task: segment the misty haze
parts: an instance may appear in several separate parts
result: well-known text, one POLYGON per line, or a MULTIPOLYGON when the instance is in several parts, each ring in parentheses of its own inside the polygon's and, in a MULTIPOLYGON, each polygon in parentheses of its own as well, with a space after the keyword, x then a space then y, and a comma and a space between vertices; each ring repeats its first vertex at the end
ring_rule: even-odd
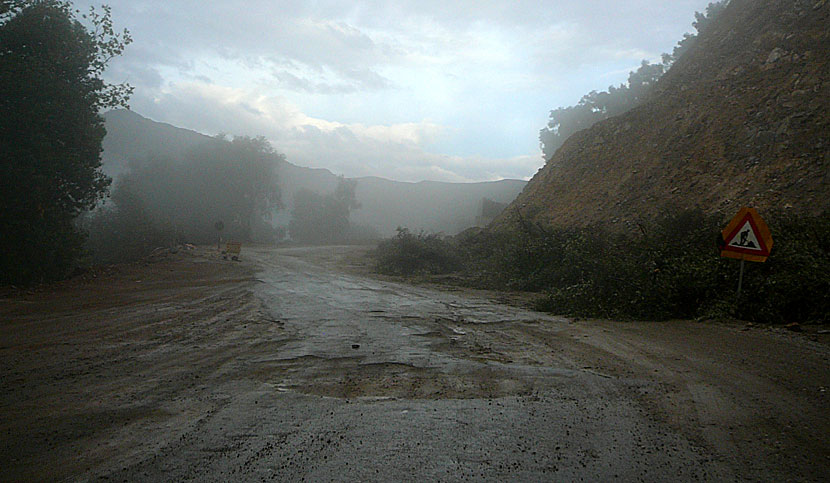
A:
POLYGON ((830 475, 830 81, 830 4, 824 0, 745 0, 494 2, 212 2, 0 0, 0 479, 8 481, 825 481, 830 475))

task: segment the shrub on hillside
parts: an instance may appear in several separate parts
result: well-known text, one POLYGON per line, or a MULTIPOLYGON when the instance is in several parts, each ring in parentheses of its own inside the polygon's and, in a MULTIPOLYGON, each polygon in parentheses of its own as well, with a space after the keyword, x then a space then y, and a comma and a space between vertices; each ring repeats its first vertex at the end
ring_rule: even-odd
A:
MULTIPOLYGON (((771 256, 766 263, 746 263, 741 300, 736 303, 735 315, 742 319, 777 323, 810 321, 819 322, 830 322, 830 211, 821 215, 809 217, 798 217, 791 214, 777 213, 768 216, 767 220, 773 235, 774 243, 771 256)), ((729 289, 733 290, 737 283, 737 268, 732 269, 729 289)))
POLYGON ((378 268, 388 273, 409 274, 418 272, 437 273, 464 269, 475 285, 488 288, 546 292, 547 296, 538 305, 539 309, 563 314, 596 317, 661 319, 706 316, 732 316, 747 320, 776 323, 791 322, 828 321, 830 307, 830 213, 812 218, 773 213, 766 216, 775 240, 772 255, 766 263, 746 263, 741 300, 736 293, 739 271, 739 261, 720 258, 716 242, 723 225, 721 218, 698 210, 667 211, 651 223, 640 226, 638 231, 622 234, 595 227, 549 229, 520 222, 521 230, 508 234, 482 231, 463 234, 454 243, 434 236, 413 235, 403 228, 398 236, 380 244, 378 268), (427 260, 447 260, 441 264, 427 260))
MULTIPOLYGON (((737 298, 736 290, 739 274, 739 261, 720 257, 714 242, 722 228, 722 220, 695 210, 665 214, 648 226, 642 227, 642 236, 628 234, 607 245, 604 251, 584 250, 581 256, 593 258, 595 264, 584 260, 579 265, 585 276, 569 282, 551 277, 546 288, 549 295, 540 305, 541 309, 575 315, 609 317, 628 317, 657 319, 728 315, 742 319, 768 323, 827 321, 830 313, 830 226, 830 214, 814 217, 795 217, 791 215, 771 214, 767 216, 775 241, 772 254, 766 263, 746 263, 741 299, 737 298)), ((615 235, 593 230, 590 236, 605 240, 614 239, 615 235)), ((568 259, 581 258, 578 254, 564 257, 568 259)), ((589 245, 602 245, 601 240, 589 245)))
POLYGON ((581 278, 570 283, 555 283, 548 286, 549 298, 541 304, 542 308, 576 315, 609 317, 662 319, 674 317, 693 317, 699 315, 713 297, 717 297, 721 290, 717 282, 726 266, 718 256, 714 235, 719 231, 717 219, 697 210, 677 212, 667 212, 652 224, 640 226, 640 233, 614 234, 598 229, 582 230, 582 237, 591 240, 586 247, 603 247, 587 251, 573 244, 568 246, 577 251, 570 258, 590 257, 590 263, 582 261, 589 266, 581 278))
POLYGON ((454 247, 440 235, 433 233, 429 234, 422 232, 415 234, 411 233, 408 229, 399 227, 395 236, 380 243, 375 252, 377 260, 377 270, 382 273, 398 275, 433 274, 441 274, 459 270, 462 265, 454 247))

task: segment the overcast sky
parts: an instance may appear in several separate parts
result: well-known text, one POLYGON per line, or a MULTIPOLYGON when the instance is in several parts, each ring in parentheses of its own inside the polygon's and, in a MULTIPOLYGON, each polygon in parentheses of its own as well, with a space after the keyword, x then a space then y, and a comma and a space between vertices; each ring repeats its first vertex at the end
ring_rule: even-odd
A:
MULTIPOLYGON (((143 116, 209 134, 263 135, 295 165, 327 168, 345 176, 375 175, 398 180, 484 181, 505 178, 529 178, 543 165, 537 133, 545 125, 550 109, 575 104, 583 94, 623 82, 644 58, 655 62, 692 28, 694 11, 703 11, 709 0, 638 0, 484 1, 422 0, 387 2, 267 1, 108 0, 117 29, 128 28, 135 39, 123 56, 110 63, 107 80, 130 83, 136 88, 130 107, 143 116)), ((88 3, 74 2, 83 11, 88 3)))

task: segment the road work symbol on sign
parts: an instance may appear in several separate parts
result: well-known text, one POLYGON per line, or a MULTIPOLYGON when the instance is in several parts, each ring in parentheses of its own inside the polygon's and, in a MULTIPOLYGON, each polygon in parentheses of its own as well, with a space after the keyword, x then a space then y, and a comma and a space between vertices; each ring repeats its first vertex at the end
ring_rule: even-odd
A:
POLYGON ((723 243, 721 247, 721 256, 756 262, 764 262, 770 254, 773 242, 769 228, 754 208, 745 208, 741 209, 722 232, 723 243))
POLYGON ((748 250, 756 250, 760 253, 761 249, 760 244, 749 221, 747 221, 739 230, 740 237, 734 237, 732 241, 727 246, 738 248, 744 248, 748 250))

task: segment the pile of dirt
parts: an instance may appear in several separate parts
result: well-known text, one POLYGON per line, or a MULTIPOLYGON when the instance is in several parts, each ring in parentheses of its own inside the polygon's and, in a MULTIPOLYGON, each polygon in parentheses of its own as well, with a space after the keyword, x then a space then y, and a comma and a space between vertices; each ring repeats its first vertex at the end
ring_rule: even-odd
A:
POLYGON ((745 204, 763 211, 779 208, 813 215, 830 208, 830 81, 828 62, 830 51, 830 3, 826 0, 736 0, 701 34, 697 42, 657 84, 649 100, 639 107, 572 136, 534 177, 512 205, 491 226, 497 229, 509 229, 521 218, 552 226, 581 225, 599 223, 622 227, 650 219, 667 205, 678 207, 697 207, 729 217, 745 204))

